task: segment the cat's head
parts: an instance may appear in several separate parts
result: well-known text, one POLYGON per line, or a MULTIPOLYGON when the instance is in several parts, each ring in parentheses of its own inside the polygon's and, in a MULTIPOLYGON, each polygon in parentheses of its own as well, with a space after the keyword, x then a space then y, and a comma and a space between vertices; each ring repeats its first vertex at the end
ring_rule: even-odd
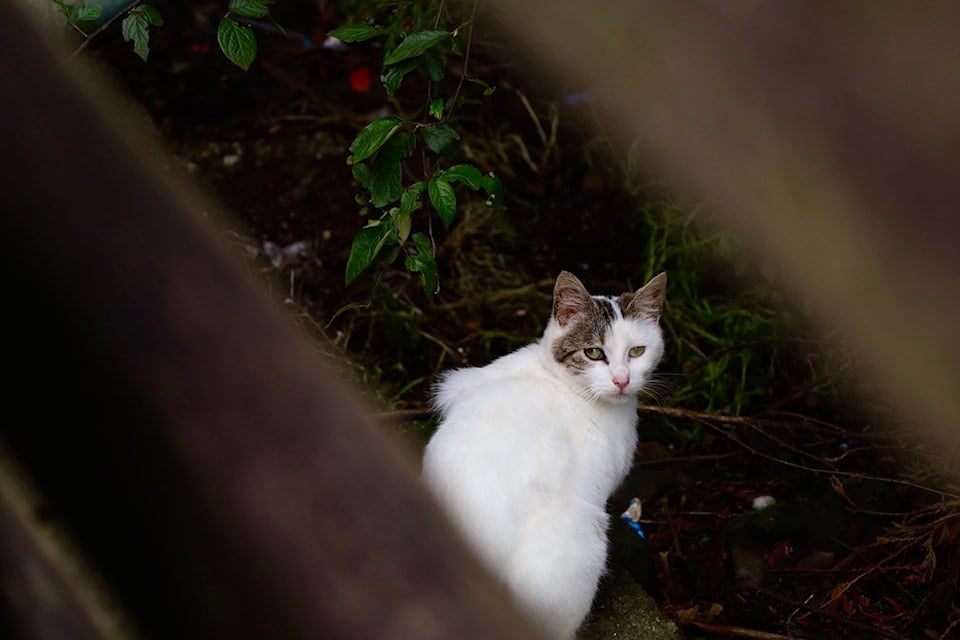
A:
POLYGON ((624 293, 618 297, 592 296, 575 276, 565 271, 557 277, 554 291, 552 316, 543 337, 552 357, 583 391, 586 397, 613 402, 633 401, 646 384, 662 356, 664 345, 659 322, 665 300, 666 274, 662 272, 637 291, 624 293))

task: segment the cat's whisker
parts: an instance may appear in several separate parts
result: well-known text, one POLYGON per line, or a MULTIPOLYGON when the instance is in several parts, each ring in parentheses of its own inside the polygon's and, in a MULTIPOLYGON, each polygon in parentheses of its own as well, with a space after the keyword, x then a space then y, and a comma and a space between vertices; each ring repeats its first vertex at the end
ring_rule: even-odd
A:
POLYGON ((641 393, 643 396, 654 404, 663 406, 664 401, 665 397, 658 392, 644 389, 641 393))
POLYGON ((658 405, 662 405, 666 398, 670 396, 677 386, 661 380, 651 379, 644 386, 640 391, 640 395, 650 399, 658 405))
POLYGON ((650 397, 661 403, 677 389, 678 385, 671 381, 664 379, 664 374, 657 373, 650 378, 646 383, 641 393, 650 397))
POLYGON ((654 379, 649 381, 644 387, 644 391, 650 392, 663 393, 667 394, 673 391, 677 388, 677 385, 668 381, 654 379))
POLYGON ((588 404, 590 408, 594 407, 596 403, 601 397, 601 393, 595 391, 591 388, 581 388, 576 393, 577 397, 583 400, 588 404))

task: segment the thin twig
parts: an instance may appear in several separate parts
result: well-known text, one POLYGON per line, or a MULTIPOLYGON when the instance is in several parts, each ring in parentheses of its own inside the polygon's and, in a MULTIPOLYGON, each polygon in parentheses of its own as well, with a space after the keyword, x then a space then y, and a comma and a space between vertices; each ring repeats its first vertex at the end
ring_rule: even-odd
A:
POLYGON ((429 341, 434 343, 446 352, 450 356, 456 360, 460 355, 455 351, 441 339, 421 329, 420 336, 429 341))
POLYGON ((106 30, 120 17, 127 14, 143 2, 143 0, 134 0, 126 9, 117 13, 88 35, 68 57, 68 60, 71 60, 84 50, 93 38, 106 30))
POLYGON ((729 635, 757 640, 794 640, 794 638, 780 634, 751 629, 743 627, 725 625, 695 621, 691 621, 690 624, 710 633, 729 635))
MULTIPOLYGON (((759 421, 756 422, 748 420, 744 425, 753 430, 773 442, 778 446, 799 456, 804 457, 823 463, 828 463, 829 460, 818 455, 807 452, 784 441, 761 427, 759 421)), ((830 465, 831 470, 835 470, 836 466, 830 465)))
POLYGON ((700 462, 718 460, 733 457, 740 454, 733 452, 728 453, 681 456, 675 456, 653 459, 639 461, 634 464, 634 468, 658 465, 660 464, 700 462))
POLYGON ((539 137, 545 146, 548 142, 548 138, 545 131, 542 126, 540 120, 529 101, 521 90, 517 89, 515 91, 527 112, 535 125, 539 137))
POLYGON ((766 587, 762 587, 756 592, 760 595, 765 596, 780 603, 793 607, 798 610, 803 610, 835 622, 853 627, 870 633, 877 638, 887 638, 891 640, 898 640, 901 636, 890 634, 877 629, 870 625, 862 623, 847 616, 841 616, 826 610, 823 605, 815 605, 809 604, 810 598, 802 602, 766 587))
POLYGON ((472 41, 472 31, 479 0, 474 0, 468 24, 469 32, 465 49, 463 66, 459 81, 452 98, 450 102, 451 107, 455 108, 464 83, 468 73, 468 67, 470 58, 472 41))
POLYGON ((887 568, 887 563, 906 552, 909 548, 909 544, 903 544, 878 562, 873 563, 866 569, 854 577, 844 582, 833 589, 830 597, 824 606, 828 606, 835 602, 857 583, 861 580, 881 570, 887 568))
POLYGON ((526 145, 522 138, 519 134, 512 133, 504 136, 504 139, 514 142, 520 156, 526 163, 533 173, 536 175, 540 175, 540 169, 538 164, 534 162, 526 145))
POLYGON ((404 421, 425 420, 435 416, 435 412, 432 409, 418 408, 417 409, 395 410, 377 413, 373 415, 374 419, 386 421, 404 421))
POLYGON ((441 0, 438 9, 434 25, 434 30, 439 26, 445 6, 447 0, 441 0))
POLYGON ((960 495, 906 480, 889 478, 856 472, 850 472, 827 468, 819 468, 782 459, 765 453, 748 444, 728 431, 718 428, 715 423, 743 425, 755 429, 758 424, 770 423, 770 421, 722 414, 714 414, 692 410, 643 404, 638 404, 638 410, 642 413, 651 413, 696 421, 707 426, 728 438, 752 454, 783 465, 817 474, 825 474, 886 483, 909 487, 935 494, 943 498, 960 499, 960 495))
POLYGON ((957 629, 960 625, 960 617, 951 623, 943 633, 939 636, 938 640, 948 640, 949 638, 956 637, 953 634, 957 629))
POLYGON ((709 421, 732 424, 746 424, 749 419, 742 416, 736 416, 724 414, 712 413, 688 409, 669 407, 664 407, 639 403, 638 410, 642 413, 652 413, 672 417, 687 419, 697 421, 709 421))

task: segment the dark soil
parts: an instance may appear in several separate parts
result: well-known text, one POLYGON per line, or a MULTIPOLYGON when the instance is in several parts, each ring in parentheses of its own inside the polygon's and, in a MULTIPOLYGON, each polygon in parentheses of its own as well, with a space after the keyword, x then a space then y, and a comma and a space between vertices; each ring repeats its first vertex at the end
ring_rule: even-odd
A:
MULTIPOLYGON (((226 238, 293 318, 328 350, 340 355, 384 410, 423 408, 429 381, 437 369, 463 362, 481 364, 539 333, 548 314, 550 285, 560 268, 575 271, 596 290, 615 291, 638 284, 646 269, 643 232, 625 228, 619 213, 635 205, 598 155, 584 153, 592 136, 580 106, 559 107, 560 135, 548 158, 534 171, 513 152, 506 162, 491 152, 509 195, 506 209, 483 220, 480 232, 468 233, 467 222, 439 234, 442 294, 432 301, 423 295, 415 277, 391 266, 346 287, 343 276, 352 237, 363 224, 355 199, 359 191, 345 162, 349 141, 372 114, 393 106, 376 87, 378 49, 372 43, 337 52, 321 47, 326 32, 340 23, 341 17, 312 3, 277 3, 273 13, 289 34, 259 31, 260 54, 248 73, 233 67, 216 48, 215 27, 223 2, 190 7, 158 2, 167 25, 153 31, 151 59, 144 65, 114 31, 105 34, 90 48, 148 114, 175 163, 180 164, 223 206, 216 214, 226 238), (372 68, 375 86, 368 92, 350 87, 351 72, 372 68), (498 304, 492 295, 500 289, 525 289, 529 295, 498 304), (272 262, 271 255, 300 241, 302 250, 272 262)), ((947 638, 957 623, 958 522, 948 498, 898 480, 862 481, 862 476, 892 476, 913 457, 907 446, 874 438, 862 413, 836 406, 815 408, 802 404, 748 419, 728 419, 679 408, 646 413, 635 472, 611 504, 612 571, 597 600, 597 617, 583 637, 614 637, 617 616, 630 616, 616 604, 639 583, 669 617, 681 623, 686 637, 947 638), (635 495, 644 500, 645 541, 616 517, 635 495), (754 499, 772 495, 775 505, 755 510, 754 499)), ((563 95, 520 74, 511 53, 479 40, 474 65, 499 89, 472 112, 466 109, 460 126, 478 139, 506 130, 535 145, 538 139, 533 122, 511 89, 521 87, 543 119, 563 95)), ((413 86, 399 101, 413 110, 423 92, 413 86)), ((419 422, 404 429, 421 438, 419 422)))

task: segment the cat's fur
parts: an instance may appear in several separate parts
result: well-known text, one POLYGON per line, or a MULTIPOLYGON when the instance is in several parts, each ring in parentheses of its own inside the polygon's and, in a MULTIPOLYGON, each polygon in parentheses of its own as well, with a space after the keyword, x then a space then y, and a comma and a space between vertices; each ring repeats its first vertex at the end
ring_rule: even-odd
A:
POLYGON ((553 638, 572 638, 588 612, 606 561, 608 519, 604 504, 629 471, 637 440, 636 398, 663 355, 663 341, 659 323, 665 295, 666 274, 659 274, 637 292, 614 297, 591 296, 575 276, 562 271, 555 284, 552 316, 540 341, 479 367, 446 372, 437 388, 435 401, 443 420, 426 448, 423 464, 424 479, 485 564, 503 581, 523 609, 553 638), (644 347, 641 355, 629 356, 633 347, 644 347))

